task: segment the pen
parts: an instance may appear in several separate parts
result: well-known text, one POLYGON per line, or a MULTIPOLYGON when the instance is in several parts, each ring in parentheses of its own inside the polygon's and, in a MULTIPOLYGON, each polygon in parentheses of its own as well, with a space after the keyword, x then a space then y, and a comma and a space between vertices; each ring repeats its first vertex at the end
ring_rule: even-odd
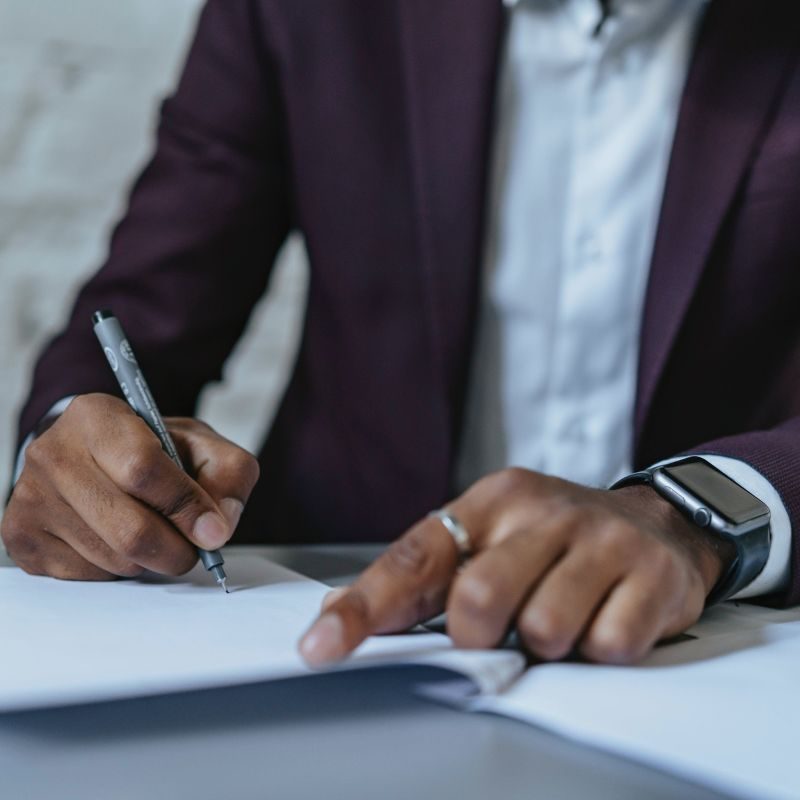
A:
MULTIPOLYGON (((164 450, 176 465, 186 471, 171 436, 166 427, 130 344, 119 321, 110 311, 102 310, 94 313, 92 319, 94 330, 111 368, 127 401, 135 412, 150 428, 158 437, 164 450)), ((223 567, 224 561, 219 551, 208 551, 198 547, 199 557, 206 569, 212 573, 219 585, 228 593, 226 582, 227 577, 223 567)))

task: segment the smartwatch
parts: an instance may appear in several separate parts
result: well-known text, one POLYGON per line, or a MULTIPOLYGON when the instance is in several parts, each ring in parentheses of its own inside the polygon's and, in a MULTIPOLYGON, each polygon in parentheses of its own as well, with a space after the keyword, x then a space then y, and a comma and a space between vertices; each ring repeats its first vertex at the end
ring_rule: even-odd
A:
POLYGON ((726 600, 751 583, 763 569, 767 561, 771 545, 770 512, 768 506, 722 472, 700 457, 690 457, 628 475, 610 487, 612 490, 632 485, 648 485, 697 525, 724 540, 731 542, 735 546, 736 557, 709 594, 706 606, 726 600))

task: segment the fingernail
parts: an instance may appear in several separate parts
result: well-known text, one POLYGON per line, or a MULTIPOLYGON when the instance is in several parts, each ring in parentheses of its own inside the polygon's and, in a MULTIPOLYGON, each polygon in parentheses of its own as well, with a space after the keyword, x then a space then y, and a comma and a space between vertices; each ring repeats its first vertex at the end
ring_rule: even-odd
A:
POLYGON ((342 659, 344 647, 343 628, 341 618, 336 614, 326 614, 321 617, 311 628, 301 641, 299 648, 302 656, 311 666, 319 666, 342 659))
POLYGON ((229 532, 234 532, 237 527, 243 512, 244 506, 242 502, 234 498, 224 498, 219 505, 229 525, 229 532))
POLYGON ((206 512, 197 519, 194 526, 193 532, 195 540, 201 547, 212 550, 220 547, 226 542, 229 537, 229 529, 228 524, 225 519, 215 512, 206 512))

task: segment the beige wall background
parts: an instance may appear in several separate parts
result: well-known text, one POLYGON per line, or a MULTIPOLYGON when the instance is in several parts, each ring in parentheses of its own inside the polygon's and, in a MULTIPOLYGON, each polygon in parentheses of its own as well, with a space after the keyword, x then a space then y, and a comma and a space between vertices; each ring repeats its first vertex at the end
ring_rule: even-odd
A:
MULTIPOLYGON (((157 106, 175 80, 203 0, 0 0, 0 388, 0 488, 9 481, 17 410, 25 395, 36 352, 64 320, 77 287, 102 262, 110 229, 124 207, 127 188, 149 154, 157 106)), ((302 244, 292 241, 281 258, 269 298, 260 305, 251 328, 227 368, 225 386, 208 389, 202 403, 201 416, 237 442, 253 449, 267 426, 291 359, 307 282, 302 244)))

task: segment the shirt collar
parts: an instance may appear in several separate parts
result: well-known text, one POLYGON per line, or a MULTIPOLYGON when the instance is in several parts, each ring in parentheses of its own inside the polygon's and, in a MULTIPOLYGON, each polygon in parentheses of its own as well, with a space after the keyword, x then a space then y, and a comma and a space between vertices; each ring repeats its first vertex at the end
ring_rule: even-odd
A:
MULTIPOLYGON (((615 38, 621 31, 630 31, 647 24, 647 20, 659 18, 669 7, 674 7, 676 12, 683 7, 687 11, 706 5, 712 0, 693 0, 689 2, 682 0, 611 0, 610 5, 613 15, 612 24, 605 27, 614 29, 618 33, 612 34, 611 38, 615 38)), ((590 33, 597 30, 602 17, 602 5, 600 0, 502 0, 504 6, 511 11, 518 7, 521 9, 545 6, 553 10, 560 5, 575 20, 579 27, 590 33)))
MULTIPOLYGON (((621 8, 630 7, 634 8, 643 6, 648 4, 652 4, 655 0, 610 0, 610 6, 612 10, 617 10, 621 8)), ((541 0, 502 0, 504 7, 512 8, 518 5, 524 5, 531 2, 541 2, 541 0)), ((600 0, 595 0, 599 12, 600 6, 600 0)), ((704 4, 710 0, 701 0, 701 4, 704 4)), ((563 2, 573 2, 573 0, 563 0, 563 2)))

